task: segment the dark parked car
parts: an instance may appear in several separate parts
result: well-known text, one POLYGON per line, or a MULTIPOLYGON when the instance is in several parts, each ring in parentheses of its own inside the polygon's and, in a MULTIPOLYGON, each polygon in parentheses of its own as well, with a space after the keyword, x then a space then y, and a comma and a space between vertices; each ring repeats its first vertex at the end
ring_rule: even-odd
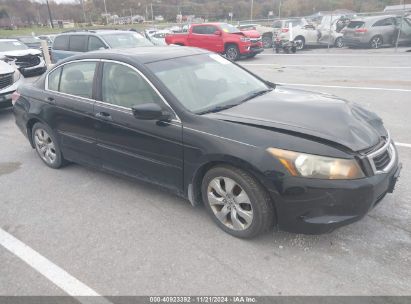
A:
POLYGON ((20 87, 14 99, 14 113, 17 124, 45 164, 52 168, 60 168, 68 161, 74 162, 141 179, 162 185, 189 199, 193 205, 203 203, 214 220, 223 230, 237 237, 252 237, 269 229, 275 225, 284 230, 303 233, 323 233, 360 219, 381 201, 386 194, 392 192, 401 168, 394 143, 379 117, 355 104, 327 95, 280 87, 265 81, 219 55, 201 49, 181 47, 156 47, 92 52, 70 58, 58 64, 36 83, 20 87))
POLYGON ((68 57, 85 52, 113 48, 130 48, 152 46, 154 45, 139 33, 132 31, 110 30, 95 30, 91 31, 72 31, 60 34, 55 37, 51 49, 51 57, 53 64, 68 57))

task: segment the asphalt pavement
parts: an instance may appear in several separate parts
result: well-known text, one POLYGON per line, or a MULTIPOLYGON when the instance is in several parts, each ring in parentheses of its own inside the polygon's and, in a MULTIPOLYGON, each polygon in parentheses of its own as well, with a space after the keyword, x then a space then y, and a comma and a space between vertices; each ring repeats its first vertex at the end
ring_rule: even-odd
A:
POLYGON ((11 110, 0 111, 0 230, 5 232, 0 250, 0 295, 66 295, 65 284, 69 277, 83 293, 94 291, 101 295, 411 295, 411 289, 411 133, 411 54, 401 47, 396 54, 392 48, 379 50, 317 49, 300 52, 294 55, 274 55, 270 49, 253 59, 238 62, 265 79, 303 89, 330 93, 360 104, 381 116, 396 142, 404 168, 395 192, 388 196, 362 220, 328 234, 316 236, 302 235, 273 231, 254 240, 241 240, 227 235, 214 224, 202 207, 193 208, 188 202, 156 186, 115 176, 73 164, 59 170, 50 169, 43 164, 15 124, 11 110), (43 263, 35 263, 44 257, 43 263))

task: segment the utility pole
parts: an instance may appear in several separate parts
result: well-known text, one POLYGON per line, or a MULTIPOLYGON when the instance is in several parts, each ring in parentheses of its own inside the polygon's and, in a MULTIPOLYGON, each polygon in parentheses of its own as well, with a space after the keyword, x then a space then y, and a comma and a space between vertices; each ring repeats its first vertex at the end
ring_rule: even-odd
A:
POLYGON ((250 15, 250 20, 253 20, 253 12, 254 0, 251 0, 251 4, 250 15))
POLYGON ((108 26, 108 16, 106 4, 106 0, 103 0, 104 4, 104 6, 106 17, 106 23, 108 26))
POLYGON ((281 17, 281 13, 282 1, 280 0, 279 3, 279 10, 278 15, 280 19, 281 17))
POLYGON ((52 16, 48 0, 46 0, 46 2, 48 10, 49 17, 51 26, 51 28, 54 28, 52 17, 52 16))
POLYGON ((83 12, 84 18, 84 22, 87 23, 86 15, 85 10, 84 0, 81 0, 83 12))

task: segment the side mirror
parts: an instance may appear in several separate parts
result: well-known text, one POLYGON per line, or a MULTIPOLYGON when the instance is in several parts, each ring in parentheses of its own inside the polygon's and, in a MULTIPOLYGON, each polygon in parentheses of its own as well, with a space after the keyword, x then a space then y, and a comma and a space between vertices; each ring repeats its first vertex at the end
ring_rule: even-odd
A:
POLYGON ((218 30, 214 32, 214 35, 221 36, 222 34, 222 32, 218 30))
POLYGON ((145 103, 147 104, 136 105, 132 107, 132 111, 135 118, 143 120, 169 120, 171 119, 171 115, 172 114, 167 111, 163 111, 163 110, 160 106, 160 105, 153 103, 145 103))

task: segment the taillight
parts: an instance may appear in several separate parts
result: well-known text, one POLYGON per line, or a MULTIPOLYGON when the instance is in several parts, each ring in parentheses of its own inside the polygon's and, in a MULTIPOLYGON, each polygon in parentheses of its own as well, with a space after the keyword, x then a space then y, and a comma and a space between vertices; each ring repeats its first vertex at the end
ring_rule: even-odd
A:
POLYGON ((367 31, 367 29, 365 28, 358 28, 360 29, 356 29, 355 32, 360 33, 366 33, 367 31))
POLYGON ((19 98, 20 98, 21 94, 17 91, 16 90, 13 94, 12 92, 11 98, 13 106, 14 106, 14 105, 19 98))
POLYGON ((289 28, 283 28, 282 27, 281 32, 286 33, 289 31, 289 28))

